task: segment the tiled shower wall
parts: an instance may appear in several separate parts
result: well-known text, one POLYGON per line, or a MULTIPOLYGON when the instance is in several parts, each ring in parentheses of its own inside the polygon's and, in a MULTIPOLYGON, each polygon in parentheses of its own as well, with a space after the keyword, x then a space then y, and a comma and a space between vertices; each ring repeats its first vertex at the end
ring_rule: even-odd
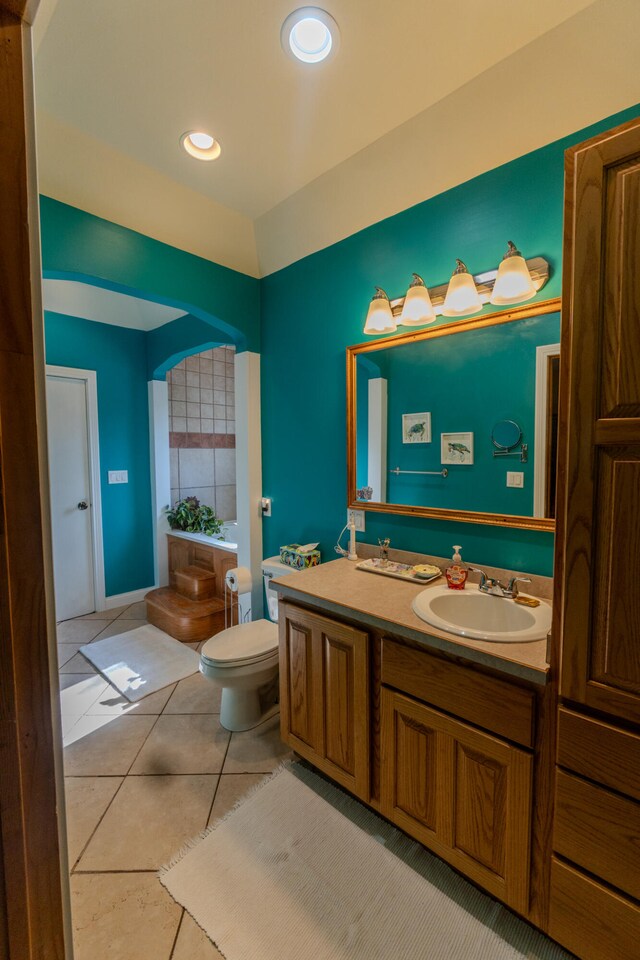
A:
POLYGON ((171 468, 171 503, 188 496, 196 496, 201 502, 213 507, 220 519, 231 520, 236 519, 235 456, 234 357, 235 348, 226 346, 213 349, 188 357, 167 373, 168 390, 171 468))

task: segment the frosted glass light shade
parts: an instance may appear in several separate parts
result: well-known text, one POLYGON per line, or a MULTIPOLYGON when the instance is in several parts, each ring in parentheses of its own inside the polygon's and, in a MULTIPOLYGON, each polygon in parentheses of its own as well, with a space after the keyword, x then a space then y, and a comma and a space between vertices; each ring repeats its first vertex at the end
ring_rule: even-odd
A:
POLYGON ((430 297, 429 292, 421 277, 414 273, 414 278, 407 292, 400 317, 398 322, 400 325, 413 326, 424 325, 432 322, 437 318, 430 297))
POLYGON ((449 317, 460 317, 470 315, 482 310, 482 304, 473 278, 462 261, 457 260, 457 267, 450 280, 443 306, 442 315, 449 317))
POLYGON ((509 240, 509 248, 499 266, 497 275, 489 303, 496 305, 508 305, 523 302, 535 296, 536 290, 531 278, 529 270, 525 260, 512 242, 509 240))
POLYGON ((370 302, 369 308, 364 329, 364 334, 380 334, 384 333, 395 332, 397 328, 396 322, 392 314, 390 303, 387 295, 382 288, 376 287, 377 292, 370 302))

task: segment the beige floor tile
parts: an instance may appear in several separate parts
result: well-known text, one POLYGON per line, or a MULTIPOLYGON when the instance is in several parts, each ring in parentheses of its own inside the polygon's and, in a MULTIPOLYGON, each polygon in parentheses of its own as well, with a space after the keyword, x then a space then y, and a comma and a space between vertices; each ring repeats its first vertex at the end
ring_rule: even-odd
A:
POLYGON ((86 711, 87 716, 99 716, 103 715, 118 716, 131 713, 155 715, 159 715, 163 710, 175 688, 176 684, 171 685, 147 696, 141 700, 132 703, 113 686, 105 682, 105 688, 86 711))
POLYGON ((70 869, 73 867, 114 796, 123 781, 123 777, 83 777, 79 778, 67 777, 65 781, 65 790, 67 841, 70 869))
POLYGON ((71 878, 72 908, 75 954, 75 960, 169 960, 182 910, 164 889, 155 874, 128 874, 76 875, 71 878))
POLYGON ((100 633, 93 638, 93 642, 124 633, 145 625, 148 621, 140 619, 126 619, 118 618, 103 627, 100 633))
POLYGON ((98 674, 63 674, 59 676, 64 682, 64 686, 60 684, 60 700, 63 735, 67 735, 71 728, 87 711, 91 706, 104 692, 108 686, 107 681, 98 674))
POLYGON ((165 714, 173 714, 220 713, 221 687, 197 673, 179 682, 176 687, 164 711, 165 714))
MULTIPOLYGON (((59 668, 59 674, 80 674, 97 673, 92 664, 80 653, 76 653, 59 668)), ((58 644, 58 650, 66 645, 64 644, 58 644)))
POLYGON ((124 612, 120 614, 120 617, 127 619, 142 619, 146 620, 146 605, 145 601, 140 601, 128 606, 124 612))
POLYGON ((172 960, 223 960, 223 956, 217 949, 202 930, 185 911, 172 956, 172 960))
POLYGON ((88 642, 83 640, 74 642, 60 643, 57 644, 58 666, 60 668, 66 664, 79 650, 83 646, 88 642))
POLYGON ((214 715, 169 715, 163 714, 158 720, 130 772, 136 774, 198 774, 217 773, 221 771, 230 735, 220 727, 218 717, 214 715))
POLYGON ((121 615, 129 608, 130 604, 125 604, 120 606, 101 611, 97 611, 87 614, 82 617, 76 618, 78 620, 84 620, 97 619, 112 620, 121 615))
POLYGON ((185 844, 205 829, 217 782, 217 776, 128 776, 110 806, 89 843, 77 867, 78 871, 114 871, 158 869, 172 858, 185 844))
POLYGON ((65 748, 64 753, 65 775, 70 776, 88 776, 97 775, 110 776, 125 775, 156 721, 156 716, 129 715, 114 719, 107 717, 83 717, 73 729, 75 741, 65 748), (100 721, 104 721, 103 725, 99 725, 100 721))
POLYGON ((212 811, 209 820, 210 825, 222 818, 250 791, 259 783, 265 779, 265 774, 223 774, 220 778, 212 811))
POLYGON ((98 634, 110 623, 110 619, 102 620, 70 620, 57 624, 57 635, 58 643, 71 643, 80 641, 86 643, 93 639, 98 634))
MULTIPOLYGON (((58 683, 60 692, 84 680, 95 678, 95 671, 91 674, 88 669, 84 675, 80 674, 70 674, 60 673, 58 677, 58 683)), ((91 665, 87 664, 87 668, 91 665)), ((106 685, 106 679, 104 682, 106 685)))
POLYGON ((251 730, 232 734, 224 767, 224 773, 269 773, 279 764, 292 756, 291 751, 280 739, 280 717, 277 715, 251 730))

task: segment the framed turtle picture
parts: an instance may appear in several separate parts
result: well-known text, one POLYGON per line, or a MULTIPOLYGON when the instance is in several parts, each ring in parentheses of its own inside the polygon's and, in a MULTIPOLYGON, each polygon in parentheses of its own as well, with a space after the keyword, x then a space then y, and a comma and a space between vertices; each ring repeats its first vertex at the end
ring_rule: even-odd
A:
POLYGON ((473 438, 474 436, 472 432, 461 432, 457 433, 441 433, 441 463, 449 465, 472 465, 474 461, 473 448, 473 438))
POLYGON ((402 415, 402 433, 403 443, 430 443, 432 438, 431 435, 431 412, 424 412, 422 413, 408 413, 402 415))

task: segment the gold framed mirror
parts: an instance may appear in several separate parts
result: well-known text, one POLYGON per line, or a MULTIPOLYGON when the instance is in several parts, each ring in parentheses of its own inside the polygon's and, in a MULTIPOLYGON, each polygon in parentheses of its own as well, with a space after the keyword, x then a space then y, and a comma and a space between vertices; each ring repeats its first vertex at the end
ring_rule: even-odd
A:
POLYGON ((560 335, 560 298, 379 339, 347 347, 347 466, 348 508, 544 531, 555 530, 554 508, 557 390, 549 381, 549 370, 557 369, 560 335))

